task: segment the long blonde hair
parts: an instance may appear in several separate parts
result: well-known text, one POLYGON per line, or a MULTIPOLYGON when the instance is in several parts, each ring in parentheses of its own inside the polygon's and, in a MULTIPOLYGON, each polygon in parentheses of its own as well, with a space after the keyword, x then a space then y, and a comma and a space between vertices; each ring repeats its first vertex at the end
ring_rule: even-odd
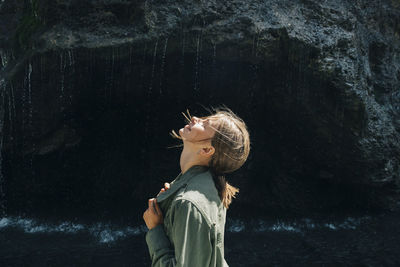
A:
MULTIPOLYGON (((244 164, 248 157, 250 150, 250 138, 245 122, 240 118, 230 109, 224 105, 216 108, 208 109, 207 110, 211 115, 199 118, 204 119, 208 119, 213 121, 213 126, 209 126, 216 132, 211 139, 211 145, 216 149, 209 162, 209 166, 213 176, 213 178, 221 200, 226 208, 228 208, 239 189, 231 185, 226 181, 225 176, 226 173, 230 173, 238 169, 244 164)), ((187 116, 182 112, 183 115, 189 124, 191 121, 191 116, 188 109, 187 112, 187 116)), ((183 140, 173 129, 170 134, 172 137, 183 140)), ((177 146, 183 146, 183 144, 177 146)))

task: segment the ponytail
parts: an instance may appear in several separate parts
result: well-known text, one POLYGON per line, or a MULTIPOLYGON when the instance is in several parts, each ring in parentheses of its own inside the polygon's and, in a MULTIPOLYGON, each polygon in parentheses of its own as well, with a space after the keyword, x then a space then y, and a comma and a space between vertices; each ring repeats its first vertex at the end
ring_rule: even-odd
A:
POLYGON ((228 209, 232 201, 232 198, 236 198, 235 194, 239 192, 239 189, 229 184, 226 180, 224 175, 222 174, 217 174, 213 171, 212 170, 212 174, 214 182, 220 198, 224 206, 224 207, 228 209))

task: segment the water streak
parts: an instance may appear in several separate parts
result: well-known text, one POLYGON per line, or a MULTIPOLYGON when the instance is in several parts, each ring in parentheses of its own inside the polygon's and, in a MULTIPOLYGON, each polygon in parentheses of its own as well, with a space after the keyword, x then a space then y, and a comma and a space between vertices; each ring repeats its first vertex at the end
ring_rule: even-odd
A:
MULTIPOLYGON (((144 80, 145 68, 141 68, 140 72, 140 76, 139 77, 140 81, 139 83, 140 87, 144 92, 145 88, 145 84, 144 80)), ((143 48, 143 54, 141 66, 145 66, 146 60, 147 43, 148 42, 145 42, 143 48)))
POLYGON ((45 56, 41 55, 40 60, 40 84, 43 84, 44 82, 44 75, 46 70, 45 69, 45 56))
POLYGON ((152 91, 154 75, 155 71, 156 59, 157 54, 158 38, 155 43, 153 55, 153 60, 151 76, 150 85, 149 84, 148 94, 150 97, 150 95, 152 91))
POLYGON ((166 54, 168 42, 168 36, 165 40, 165 42, 163 52, 161 63, 160 74, 160 82, 159 87, 160 91, 160 95, 162 95, 162 84, 164 69, 164 67, 166 59, 166 54))
POLYGON ((184 62, 185 48, 185 35, 183 32, 182 36, 183 34, 182 39, 182 53, 181 60, 181 64, 182 70, 184 66, 184 62))
MULTIPOLYGON (((70 68, 69 72, 73 74, 69 76, 71 77, 74 77, 75 71, 75 59, 74 50, 72 49, 70 50, 68 50, 69 60, 69 68, 70 68)), ((69 78, 69 88, 74 88, 74 84, 73 83, 74 79, 69 78)), ((69 105, 72 105, 72 90, 69 90, 69 105)))
MULTIPOLYGON (((13 123, 12 125, 13 120, 12 117, 13 113, 12 108, 14 105, 12 102, 11 87, 12 86, 9 86, 10 90, 11 91, 7 93, 8 99, 8 112, 9 118, 8 116, 9 124, 9 132, 12 137, 13 129, 13 123)), ((14 111, 15 113, 15 110, 14 111)))
POLYGON ((131 68, 132 62, 132 46, 130 46, 129 49, 129 65, 131 68))
POLYGON ((213 48, 212 65, 212 75, 214 80, 216 81, 218 77, 217 72, 217 44, 215 43, 213 44, 213 48))
POLYGON ((107 99, 110 99, 114 82, 114 76, 115 56, 115 47, 111 48, 111 55, 109 61, 107 58, 107 61, 105 71, 105 80, 104 94, 105 102, 107 105, 107 99))
POLYGON ((65 97, 64 92, 65 72, 66 64, 66 60, 62 51, 60 54, 60 75, 61 73, 60 86, 61 91, 60 98, 60 105, 63 116, 65 119, 64 106, 64 99, 65 97))
MULTIPOLYGON (((114 87, 114 79, 115 63, 115 50, 118 48, 114 48, 113 46, 112 50, 111 67, 111 73, 109 83, 109 97, 111 97, 111 94, 114 87)), ((118 54, 118 49, 117 51, 118 54)))
POLYGON ((14 117, 16 117, 16 109, 15 102, 14 91, 14 87, 12 82, 10 82, 10 87, 11 97, 12 103, 12 107, 14 111, 14 117))
POLYGON ((252 56, 253 54, 256 58, 258 54, 258 48, 260 39, 261 29, 260 29, 257 27, 256 26, 255 32, 253 37, 252 46, 252 56))
POLYGON ((129 49, 129 72, 128 79, 125 83, 124 88, 124 106, 127 107, 129 106, 128 94, 129 94, 128 92, 131 86, 132 82, 132 69, 133 71, 132 62, 132 58, 133 46, 130 46, 129 49))
POLYGON ((7 65, 9 60, 9 56, 8 56, 6 51, 4 51, 1 49, 0 48, 0 52, 1 64, 3 69, 6 68, 7 65))
MULTIPOLYGON (((15 92, 22 91, 21 98, 21 130, 23 134, 22 135, 22 146, 24 146, 24 142, 26 129, 25 117, 26 111, 26 85, 27 81, 26 76, 24 80, 23 79, 23 84, 21 89, 17 87, 15 92)), ((24 159, 24 154, 22 156, 24 159)))
MULTIPOLYGON (((155 71, 156 59, 157 55, 158 39, 157 39, 155 43, 153 55, 153 61, 152 65, 151 78, 147 95, 146 104, 145 111, 146 109, 146 116, 144 128, 145 142, 147 142, 149 125, 150 121, 151 121, 150 117, 150 113, 151 107, 150 109, 151 100, 151 98, 150 100, 153 84, 154 75, 155 71)), ((141 155, 143 158, 145 153, 141 153, 143 155, 141 155)))
POLYGON ((4 134, 3 130, 4 128, 5 102, 5 93, 6 85, 4 81, 5 80, 0 80, 0 97, 2 102, 0 106, 0 214, 1 216, 5 216, 5 201, 4 182, 4 178, 2 170, 2 158, 3 138, 4 134))
POLYGON ((32 125, 32 88, 31 81, 32 69, 32 65, 33 64, 29 63, 28 68, 28 95, 29 113, 29 121, 31 127, 32 125))
POLYGON ((215 42, 213 45, 213 65, 215 68, 216 64, 216 54, 217 46, 215 42))
POLYGON ((72 67, 74 64, 74 55, 73 50, 68 50, 69 63, 69 67, 70 66, 72 67))
POLYGON ((255 42, 257 34, 258 33, 254 33, 252 44, 252 53, 250 54, 254 55, 255 53, 255 42))
POLYGON ((198 36, 196 46, 196 54, 195 71, 194 88, 195 91, 199 91, 200 84, 199 83, 199 74, 201 62, 201 57, 200 53, 201 45, 201 32, 198 36))
MULTIPOLYGON (((252 105, 254 105, 254 99, 255 99, 254 95, 257 90, 257 81, 259 81, 259 74, 258 76, 259 67, 257 63, 253 63, 255 64, 250 65, 250 67, 253 71, 252 72, 253 75, 251 89, 250 87, 249 94, 249 101, 247 101, 248 110, 252 110, 252 105)), ((269 90, 267 88, 266 93, 267 95, 269 90)))
MULTIPOLYGON (((28 79, 27 77, 28 83, 28 106, 29 110, 28 119, 29 130, 31 135, 31 140, 33 147, 32 146, 34 152, 35 149, 35 143, 32 141, 34 140, 33 135, 33 114, 32 95, 32 83, 31 79, 32 73, 32 65, 29 61, 28 68, 28 79)), ((33 174, 33 167, 32 169, 33 163, 33 154, 32 152, 30 159, 30 168, 32 171, 33 174)))

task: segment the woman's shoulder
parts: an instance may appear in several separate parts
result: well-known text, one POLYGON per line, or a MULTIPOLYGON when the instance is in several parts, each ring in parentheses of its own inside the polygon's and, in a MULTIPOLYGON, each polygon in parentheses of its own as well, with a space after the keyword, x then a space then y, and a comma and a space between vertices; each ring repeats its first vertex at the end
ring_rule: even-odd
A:
POLYGON ((221 212, 224 212, 224 208, 220 199, 211 174, 209 171, 207 171, 198 174, 192 178, 188 182, 185 188, 176 196, 176 200, 185 200, 191 202, 202 214, 210 224, 217 222, 221 212))

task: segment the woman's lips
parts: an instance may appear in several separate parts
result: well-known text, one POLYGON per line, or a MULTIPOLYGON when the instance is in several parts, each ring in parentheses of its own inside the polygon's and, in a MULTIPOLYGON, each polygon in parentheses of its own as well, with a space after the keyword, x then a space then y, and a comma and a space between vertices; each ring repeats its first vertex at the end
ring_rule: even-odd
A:
POLYGON ((185 128, 189 130, 190 132, 191 130, 190 128, 189 125, 186 125, 185 128))

